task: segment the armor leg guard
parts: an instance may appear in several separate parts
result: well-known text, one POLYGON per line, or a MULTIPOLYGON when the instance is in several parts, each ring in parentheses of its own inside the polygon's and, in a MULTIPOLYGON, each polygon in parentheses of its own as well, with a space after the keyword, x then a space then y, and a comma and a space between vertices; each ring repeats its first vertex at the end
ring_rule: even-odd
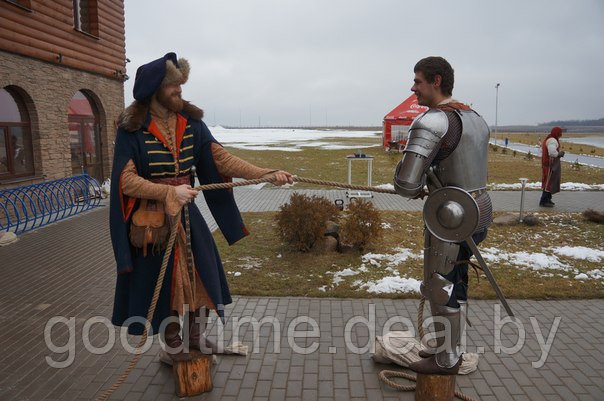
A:
POLYGON ((437 305, 432 305, 435 329, 438 334, 436 341, 437 345, 435 358, 437 365, 443 368, 451 368, 457 364, 461 355, 459 348, 461 324, 460 314, 460 308, 452 308, 447 306, 437 305))
POLYGON ((435 360, 437 365, 442 368, 451 368, 457 364, 461 355, 458 345, 460 338, 461 323, 460 318, 460 309, 447 306, 453 292, 453 283, 447 280, 443 275, 450 273, 458 256, 460 245, 456 243, 445 242, 436 238, 426 230, 425 235, 424 264, 424 280, 421 285, 420 290, 430 303, 431 312, 435 322, 436 339, 435 360))

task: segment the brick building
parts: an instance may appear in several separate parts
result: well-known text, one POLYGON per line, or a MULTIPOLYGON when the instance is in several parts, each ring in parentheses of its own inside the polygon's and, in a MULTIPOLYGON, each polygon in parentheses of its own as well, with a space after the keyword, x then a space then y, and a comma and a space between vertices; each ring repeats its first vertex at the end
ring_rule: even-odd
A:
POLYGON ((74 175, 85 172, 101 181, 109 177, 111 164, 116 121, 124 106, 123 83, 125 79, 125 36, 123 0, 0 0, 0 189, 74 175))

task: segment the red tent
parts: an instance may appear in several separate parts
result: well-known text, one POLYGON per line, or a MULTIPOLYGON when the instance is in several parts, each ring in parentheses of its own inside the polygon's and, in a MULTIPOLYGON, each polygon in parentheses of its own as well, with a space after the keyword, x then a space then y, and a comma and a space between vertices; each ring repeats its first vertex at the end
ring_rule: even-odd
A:
POLYGON ((384 118, 383 123, 383 145, 385 150, 395 149, 400 151, 405 146, 408 129, 415 117, 428 110, 428 107, 419 105, 415 94, 413 94, 387 114, 384 118))

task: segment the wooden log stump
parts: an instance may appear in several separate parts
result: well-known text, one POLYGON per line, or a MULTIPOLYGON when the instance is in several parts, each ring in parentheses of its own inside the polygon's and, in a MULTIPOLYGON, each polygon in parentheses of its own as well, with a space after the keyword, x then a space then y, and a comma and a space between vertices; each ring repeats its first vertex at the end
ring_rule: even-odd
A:
POLYGON ((455 385, 456 375, 433 375, 417 374, 417 383, 415 395, 415 401, 451 401, 454 399, 455 391, 455 385))
POLYGON ((191 350, 192 360, 173 363, 173 374, 175 382, 175 388, 177 396, 182 397, 188 397, 198 395, 202 393, 212 391, 213 387, 211 371, 212 363, 212 355, 207 355, 195 350, 191 350))

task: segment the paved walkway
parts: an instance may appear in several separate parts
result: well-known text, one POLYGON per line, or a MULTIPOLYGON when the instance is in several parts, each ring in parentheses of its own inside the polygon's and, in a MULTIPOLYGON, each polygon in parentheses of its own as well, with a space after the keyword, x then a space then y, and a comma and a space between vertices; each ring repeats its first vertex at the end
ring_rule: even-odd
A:
MULTIPOLYGON (((130 356, 119 343, 119 331, 97 324, 89 325, 93 316, 111 317, 115 275, 113 257, 109 240, 108 207, 101 208, 22 236, 18 242, 0 249, 0 326, 0 400, 89 400, 112 383, 121 372, 130 356), (84 346, 85 340, 100 348, 108 342, 109 333, 116 334, 116 344, 103 354, 90 353, 84 346), (62 317, 73 324, 73 330, 68 330, 68 324, 58 323, 45 334, 45 328, 52 317, 62 317), (48 365, 52 360, 66 363, 67 367, 57 368, 48 365)), ((368 352, 355 353, 382 330, 387 320, 395 316, 415 322, 417 300, 368 299, 332 299, 235 297, 235 302, 226 309, 231 319, 224 330, 227 341, 233 337, 232 324, 237 317, 276 318, 281 341, 273 348, 275 335, 270 324, 264 324, 256 334, 250 325, 244 325, 240 332, 242 341, 252 346, 256 337, 260 345, 246 357, 220 356, 214 368, 214 391, 192 400, 413 400, 413 394, 397 392, 380 383, 376 375, 381 369, 393 367, 373 364, 368 352), (294 327, 308 334, 290 344, 287 335, 293 319, 307 315, 319 325, 315 334, 307 323, 294 327), (370 320, 375 316, 375 331, 359 323, 347 330, 347 324, 353 316, 370 320), (319 349, 306 355, 296 352, 294 346, 309 347, 316 343, 319 349), (347 332, 352 345, 346 345, 347 332)), ((468 352, 482 351, 478 371, 457 379, 459 389, 481 400, 604 400, 604 324, 600 318, 604 305, 604 300, 562 301, 512 300, 510 304, 524 325, 525 341, 516 353, 495 353, 495 340, 499 334, 503 345, 509 348, 518 342, 518 330, 509 324, 497 331, 493 319, 496 302, 478 301, 472 303, 470 315, 473 325, 468 331, 468 352), (532 366, 543 354, 539 340, 552 346, 542 367, 532 366), (560 317, 555 335, 548 336, 560 317)), ((126 382, 112 398, 122 400, 176 400, 171 370, 159 362, 157 341, 144 356, 126 382)), ((577 199, 590 194, 574 193, 577 199)), ((212 329, 213 337, 218 333, 215 323, 212 329)), ((126 337, 135 345, 138 339, 126 337)))

